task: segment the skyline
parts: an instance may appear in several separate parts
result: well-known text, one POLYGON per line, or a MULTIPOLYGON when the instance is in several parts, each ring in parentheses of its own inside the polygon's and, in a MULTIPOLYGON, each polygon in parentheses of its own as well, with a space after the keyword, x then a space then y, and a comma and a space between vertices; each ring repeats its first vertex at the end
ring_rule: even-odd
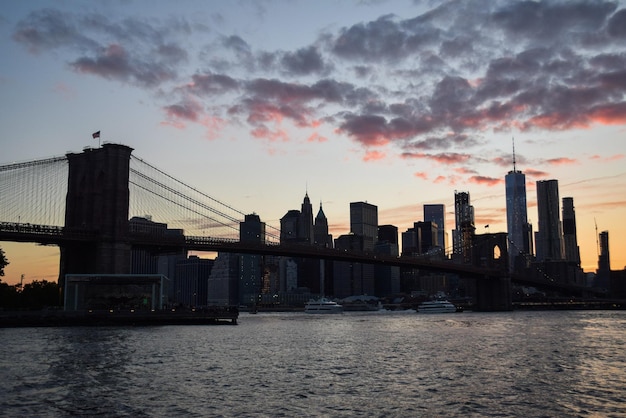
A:
MULTIPOLYGON (((423 218, 422 204, 446 204, 448 241, 454 221, 454 191, 468 191, 475 210, 477 232, 506 232, 505 176, 513 167, 512 137, 515 141, 516 168, 526 175, 528 218, 537 231, 536 180, 557 179, 560 197, 573 197, 583 270, 596 271, 597 261, 597 231, 609 231, 612 269, 626 267, 626 182, 624 134, 626 130, 626 2, 491 2, 387 1, 327 2, 285 1, 227 2, 184 1, 180 3, 133 1, 99 3, 62 0, 0 3, 0 47, 7 59, 0 64, 2 147, 1 164, 43 158, 98 145, 100 139, 134 147, 134 154, 191 185, 275 227, 289 209, 298 209, 307 192, 316 213, 321 200, 333 238, 349 232, 349 202, 366 201, 379 208, 379 224, 394 224, 401 233, 423 218)), ((1 243, 10 263, 2 280, 13 285, 23 272, 28 281, 52 276, 51 248, 1 243), (51 265, 39 274, 32 265, 51 265), (29 258, 23 252, 45 253, 29 258)))

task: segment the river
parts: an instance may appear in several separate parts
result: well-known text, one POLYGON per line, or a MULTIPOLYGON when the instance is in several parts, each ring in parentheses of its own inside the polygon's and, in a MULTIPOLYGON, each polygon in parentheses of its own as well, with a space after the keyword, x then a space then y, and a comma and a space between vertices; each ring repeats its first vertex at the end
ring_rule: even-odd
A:
POLYGON ((435 314, 431 315, 403 312, 346 313, 339 315, 308 315, 303 313, 241 314, 238 325, 200 326, 20 328, 0 329, 0 417, 54 417, 77 416, 123 417, 285 417, 304 416, 359 417, 595 417, 626 416, 626 311, 561 311, 435 314))

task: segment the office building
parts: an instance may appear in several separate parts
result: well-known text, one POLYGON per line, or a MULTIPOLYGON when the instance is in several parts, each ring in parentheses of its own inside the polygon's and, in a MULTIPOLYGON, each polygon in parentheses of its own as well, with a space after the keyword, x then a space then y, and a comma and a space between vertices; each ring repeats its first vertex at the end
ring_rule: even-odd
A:
POLYGON ((426 222, 432 222, 436 224, 438 229, 438 237, 437 241, 439 246, 443 249, 443 254, 446 255, 448 254, 448 246, 446 230, 445 205, 443 204, 425 204, 423 207, 423 220, 426 222))
POLYGON ((240 255, 229 253, 219 253, 215 260, 209 276, 207 287, 207 305, 223 305, 239 306, 239 288, 238 284, 239 274, 239 261, 240 255))
POLYGON ((470 263, 472 259, 472 253, 471 255, 473 236, 475 232, 474 213, 474 209, 470 202, 470 197, 469 192, 459 192, 455 191, 455 229, 453 232, 453 255, 456 260, 466 263, 470 263))
POLYGON ((611 270, 610 262, 609 241, 609 235, 608 231, 604 231, 599 234, 599 251, 598 268, 596 274, 596 278, 594 282, 594 286, 600 288, 609 289, 610 272, 611 270))
POLYGON ((332 236, 329 232, 327 219, 323 211, 322 207, 322 203, 320 201, 320 207, 314 221, 314 228, 313 226, 314 234, 314 243, 315 245, 327 248, 333 248, 333 243, 332 236))
MULTIPOLYGON (((250 254, 241 254, 239 258, 239 303, 252 306, 256 304, 262 288, 264 272, 264 261, 262 256, 250 254)), ((243 222, 240 222, 240 242, 252 242, 265 243, 265 223, 261 221, 259 216, 255 214, 245 215, 243 222)))
POLYGON ((311 203, 307 192, 304 197, 303 202, 301 206, 301 211, 299 229, 299 240, 304 243, 313 244, 314 240, 314 228, 313 211, 311 203))
MULTIPOLYGON (((379 265, 375 265, 375 295, 379 297, 384 297, 394 295, 400 292, 400 268, 395 266, 379 265)), ((396 257, 399 255, 398 236, 398 228, 393 225, 381 225, 378 229, 378 241, 373 250, 377 253, 396 257)))
POLYGON ((362 236, 364 241, 363 250, 367 251, 371 251, 378 239, 378 217, 377 206, 364 202, 350 202, 350 232, 353 234, 362 236))
POLYGON ((203 259, 193 255, 186 259, 178 261, 176 265, 175 299, 172 302, 188 307, 202 307, 207 305, 208 289, 208 283, 210 274, 215 261, 211 259, 203 259))
POLYGON ((520 271, 527 266, 530 261, 532 239, 529 233, 530 228, 527 218, 527 204, 525 180, 525 174, 515 168, 515 154, 513 151, 513 170, 508 172, 505 178, 506 206, 508 241, 509 267, 509 271, 520 271))
POLYGON ((562 201, 563 206, 562 209, 562 218, 563 238, 565 258, 566 261, 577 266, 581 264, 579 247, 577 241, 576 224, 576 220, 573 199, 572 197, 564 197, 562 201))
POLYGON ((553 261, 564 260, 562 227, 560 220, 560 209, 558 184, 558 180, 544 180, 536 182, 537 196, 538 222, 538 229, 535 240, 536 246, 536 260, 540 262, 548 260, 553 261))

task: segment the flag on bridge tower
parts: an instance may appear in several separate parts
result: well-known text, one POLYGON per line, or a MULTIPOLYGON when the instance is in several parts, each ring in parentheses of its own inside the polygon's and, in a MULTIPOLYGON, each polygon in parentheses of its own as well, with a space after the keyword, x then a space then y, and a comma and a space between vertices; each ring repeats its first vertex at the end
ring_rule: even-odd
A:
POLYGON ((93 139, 100 138, 100 131, 96 131, 98 132, 94 132, 92 135, 92 137, 93 139))

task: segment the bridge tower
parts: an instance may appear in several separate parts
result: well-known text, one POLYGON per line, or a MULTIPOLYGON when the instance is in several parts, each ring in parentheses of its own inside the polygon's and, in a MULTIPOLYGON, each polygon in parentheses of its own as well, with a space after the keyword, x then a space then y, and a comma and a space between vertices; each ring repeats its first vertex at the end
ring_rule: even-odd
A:
POLYGON ((69 231, 80 231, 97 234, 94 242, 66 244, 61 247, 60 271, 61 283, 66 274, 128 274, 130 270, 130 255, 131 247, 128 239, 129 229, 128 223, 129 205, 129 171, 132 148, 117 144, 105 144, 100 148, 87 148, 81 153, 67 153, 69 167, 68 186, 66 202, 65 228, 69 231))
POLYGON ((500 270, 503 277, 480 280, 476 280, 476 309, 480 311, 506 311, 512 309, 511 292, 511 281, 509 275, 509 260, 507 240, 507 233, 493 233, 493 234, 474 235, 473 260, 473 265, 490 269, 500 270))

